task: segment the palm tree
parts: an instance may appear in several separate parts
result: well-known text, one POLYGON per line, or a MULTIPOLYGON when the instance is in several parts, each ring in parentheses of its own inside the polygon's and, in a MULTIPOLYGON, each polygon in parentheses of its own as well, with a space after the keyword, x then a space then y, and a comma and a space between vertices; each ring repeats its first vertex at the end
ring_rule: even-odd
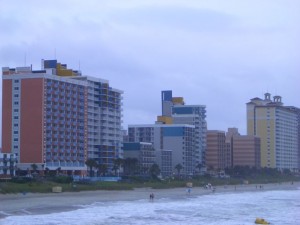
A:
POLYGON ((56 174, 59 175, 60 175, 61 171, 61 167, 58 167, 56 170, 56 174))
POLYGON ((124 172, 128 175, 132 175, 137 171, 138 165, 138 159, 136 158, 126 158, 124 161, 124 172))
POLYGON ((105 176, 106 173, 108 168, 106 164, 99 164, 97 167, 100 174, 103 174, 105 176))
POLYGON ((114 175, 117 176, 117 172, 119 169, 118 165, 114 164, 113 165, 112 170, 114 171, 114 175))
POLYGON ((38 167, 34 162, 32 165, 31 163, 31 167, 33 171, 33 172, 37 172, 36 171, 38 167))
POLYGON ((123 165, 124 164, 124 160, 120 158, 118 158, 114 160, 113 170, 115 171, 115 175, 117 175, 117 171, 120 170, 120 169, 123 165))
POLYGON ((18 166, 16 169, 16 175, 19 176, 21 175, 21 170, 18 166))
POLYGON ((153 163, 149 170, 150 174, 152 177, 153 178, 157 178, 161 171, 158 165, 159 164, 154 163, 154 165, 153 163))
POLYGON ((180 163, 176 165, 175 168, 177 170, 178 176, 180 175, 180 171, 184 168, 183 167, 180 163))
POLYGON ((50 170, 47 166, 45 169, 45 175, 48 175, 50 170))
POLYGON ((202 164, 200 163, 198 163, 196 167, 196 169, 200 170, 198 171, 201 172, 202 164))
POLYGON ((44 171, 45 167, 45 164, 42 164, 42 172, 41 173, 44 177, 45 173, 45 169, 44 171))
POLYGON ((93 168, 97 168, 98 164, 95 159, 88 159, 85 163, 89 168, 89 176, 92 177, 93 169, 93 168))
POLYGON ((17 167, 12 164, 11 163, 9 167, 10 173, 11 178, 13 175, 14 177, 14 172, 16 168, 17 167))
POLYGON ((150 173, 150 168, 146 166, 141 166, 140 171, 141 169, 142 174, 145 174, 143 175, 148 174, 149 171, 150 173))

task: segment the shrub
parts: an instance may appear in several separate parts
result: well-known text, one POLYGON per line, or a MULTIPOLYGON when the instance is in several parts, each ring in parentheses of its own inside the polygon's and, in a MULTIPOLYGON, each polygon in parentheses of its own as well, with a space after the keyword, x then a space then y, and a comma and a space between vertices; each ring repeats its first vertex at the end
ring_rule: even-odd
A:
POLYGON ((11 180, 11 182, 16 183, 25 183, 34 182, 35 180, 35 178, 31 177, 13 177, 11 180))
POLYGON ((73 178, 69 176, 56 176, 51 179, 53 182, 60 183, 69 183, 73 182, 73 178))

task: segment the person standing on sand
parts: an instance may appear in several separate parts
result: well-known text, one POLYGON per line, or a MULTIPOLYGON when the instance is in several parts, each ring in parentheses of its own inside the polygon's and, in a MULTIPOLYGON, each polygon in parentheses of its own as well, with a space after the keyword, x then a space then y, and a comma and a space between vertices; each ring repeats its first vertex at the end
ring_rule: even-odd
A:
POLYGON ((191 189, 189 188, 186 189, 186 194, 189 195, 190 195, 191 191, 191 189))
POLYGON ((152 192, 150 195, 150 201, 152 202, 154 199, 154 194, 152 192))

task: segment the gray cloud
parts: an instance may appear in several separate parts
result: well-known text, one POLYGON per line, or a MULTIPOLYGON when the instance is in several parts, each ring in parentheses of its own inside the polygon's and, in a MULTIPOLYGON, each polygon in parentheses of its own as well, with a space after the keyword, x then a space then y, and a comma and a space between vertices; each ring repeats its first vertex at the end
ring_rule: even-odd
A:
POLYGON ((189 7, 175 6, 170 5, 163 7, 155 6, 139 9, 134 9, 123 11, 118 11, 112 14, 112 17, 117 19, 116 20, 120 23, 130 24, 132 26, 151 28, 172 29, 179 29, 186 30, 192 32, 218 32, 223 31, 232 27, 236 21, 236 17, 221 12, 205 9, 193 8, 189 7))
POLYGON ((300 6, 298 1, 257 1, 253 0, 237 1, 233 0, 223 1, 204 1, 134 1, 113 3, 105 1, 92 1, 88 3, 77 1, 70 5, 68 1, 61 1, 59 7, 51 2, 34 1, 30 2, 18 1, 18 14, 14 3, 5 0, 0 10, 0 26, 4 29, 0 36, 0 66, 23 66, 25 53, 27 64, 33 64, 35 69, 39 69, 41 58, 50 59, 56 57, 60 61, 75 69, 81 68, 83 73, 109 80, 113 87, 124 90, 124 124, 152 123, 160 113, 160 91, 173 89, 174 95, 183 96, 188 104, 201 104, 207 106, 208 129, 226 130, 228 126, 235 126, 246 132, 245 103, 255 96, 261 97, 265 91, 282 95, 285 104, 299 106, 299 87, 300 27, 298 26, 300 6))

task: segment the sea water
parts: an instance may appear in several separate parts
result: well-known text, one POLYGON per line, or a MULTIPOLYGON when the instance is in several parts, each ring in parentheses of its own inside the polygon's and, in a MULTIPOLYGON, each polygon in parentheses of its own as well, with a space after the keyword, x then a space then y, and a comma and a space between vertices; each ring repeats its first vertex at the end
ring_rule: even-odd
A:
POLYGON ((256 217, 264 218, 272 224, 285 225, 293 225, 300 224, 300 190, 250 192, 214 193, 198 196, 189 195, 183 198, 173 199, 156 199, 152 202, 145 200, 96 203, 83 206, 79 209, 72 211, 40 215, 32 215, 10 216, 0 220, 0 225, 64 225, 68 224, 77 225, 114 225, 118 224, 159 225, 175 224, 204 225, 221 225, 225 224, 234 225, 253 225, 256 217))

